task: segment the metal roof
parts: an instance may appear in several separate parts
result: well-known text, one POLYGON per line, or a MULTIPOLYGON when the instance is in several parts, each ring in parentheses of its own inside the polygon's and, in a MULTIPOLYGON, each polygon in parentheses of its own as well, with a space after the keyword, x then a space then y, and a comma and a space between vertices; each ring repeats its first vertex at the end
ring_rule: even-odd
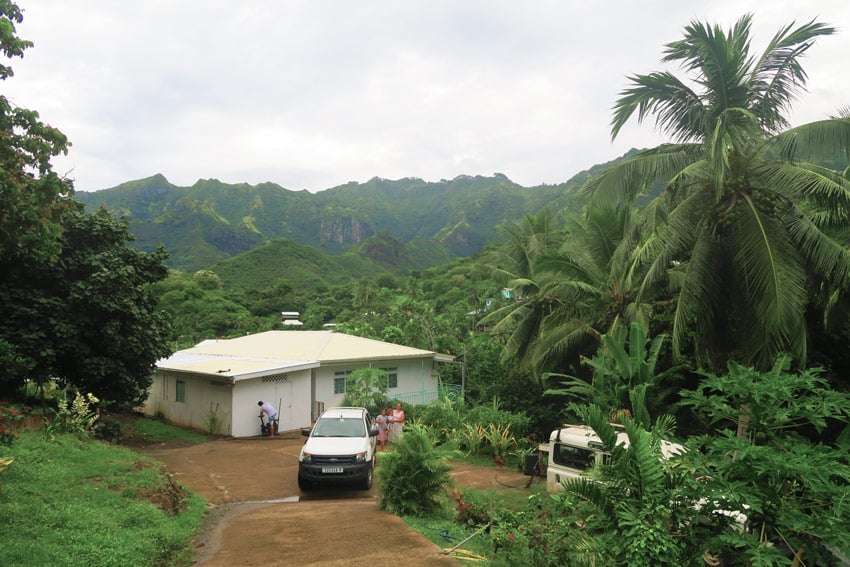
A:
POLYGON ((454 360, 453 356, 331 331, 271 331, 230 339, 206 340, 189 349, 176 352, 172 356, 157 363, 159 369, 230 377, 235 380, 318 367, 324 364, 418 358, 425 358, 445 362, 454 360))

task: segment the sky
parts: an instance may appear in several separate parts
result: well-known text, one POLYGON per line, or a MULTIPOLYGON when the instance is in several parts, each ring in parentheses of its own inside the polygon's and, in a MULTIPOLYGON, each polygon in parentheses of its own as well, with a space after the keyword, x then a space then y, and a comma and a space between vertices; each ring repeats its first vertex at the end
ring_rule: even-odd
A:
POLYGON ((802 60, 810 79, 788 117, 793 125, 825 118, 850 104, 850 2, 846 0, 714 0, 710 2, 671 0, 547 0, 524 2, 497 0, 135 0, 16 0, 25 13, 17 34, 36 45, 11 62, 15 75, 2 83, 2 92, 15 105, 39 111, 42 121, 63 130, 73 144, 68 155, 53 160, 55 171, 72 179, 77 191, 94 191, 161 173, 173 184, 188 187, 200 179, 217 179, 226 183, 275 183, 291 190, 319 191, 353 181, 418 177, 427 181, 500 173, 523 186, 561 183, 593 165, 614 159, 634 147, 651 147, 666 140, 649 120, 642 125, 633 119, 613 141, 610 134, 611 107, 631 74, 668 70, 685 77, 677 67, 660 62, 664 44, 681 38, 683 27, 694 20, 716 23, 727 29, 746 13, 754 14, 752 48, 758 53, 781 27, 814 19, 839 28, 835 35, 820 38, 802 60))

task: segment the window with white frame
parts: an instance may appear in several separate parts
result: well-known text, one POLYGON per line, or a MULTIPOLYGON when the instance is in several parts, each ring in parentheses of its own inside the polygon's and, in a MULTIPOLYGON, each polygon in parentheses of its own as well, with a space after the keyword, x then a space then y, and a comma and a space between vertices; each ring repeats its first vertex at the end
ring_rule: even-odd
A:
POLYGON ((351 374, 351 371, 340 371, 334 373, 334 394, 345 394, 349 375, 351 374))
POLYGON ((175 401, 180 402, 184 402, 185 404, 186 398, 186 384, 184 380, 179 380, 179 378, 176 382, 175 401))
POLYGON ((397 368, 382 368, 380 369, 386 373, 387 383, 387 388, 389 389, 398 388, 398 372, 397 368))

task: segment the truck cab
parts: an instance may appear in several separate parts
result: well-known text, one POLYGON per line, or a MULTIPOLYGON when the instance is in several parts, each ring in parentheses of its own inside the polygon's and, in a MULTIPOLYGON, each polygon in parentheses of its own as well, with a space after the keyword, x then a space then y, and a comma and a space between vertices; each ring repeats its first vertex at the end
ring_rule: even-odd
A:
MULTIPOLYGON (((601 440, 589 426, 581 425, 566 425, 551 432, 548 444, 540 445, 541 452, 548 453, 546 473, 547 483, 547 492, 554 493, 562 490, 562 481, 569 478, 587 476, 593 468, 605 462, 610 455, 604 450, 604 446, 601 440)), ((665 460, 685 450, 682 445, 662 440, 661 450, 665 460)), ((623 431, 617 431, 617 445, 621 444, 627 447, 629 443, 627 434, 623 431)))

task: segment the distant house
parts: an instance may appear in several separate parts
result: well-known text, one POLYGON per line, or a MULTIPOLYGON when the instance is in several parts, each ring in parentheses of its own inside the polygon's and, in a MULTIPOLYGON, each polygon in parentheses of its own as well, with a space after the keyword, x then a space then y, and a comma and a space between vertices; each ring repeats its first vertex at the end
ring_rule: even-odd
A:
POLYGON ((147 415, 160 416, 173 423, 207 431, 214 422, 218 433, 240 438, 259 435, 258 400, 270 402, 279 410, 281 432, 310 425, 323 408, 341 404, 345 392, 346 378, 352 371, 365 368, 383 369, 387 372, 389 397, 409 403, 428 403, 437 397, 439 364, 453 361, 453 356, 330 331, 289 330, 265 332, 227 340, 207 340, 158 362, 144 410, 147 415))

